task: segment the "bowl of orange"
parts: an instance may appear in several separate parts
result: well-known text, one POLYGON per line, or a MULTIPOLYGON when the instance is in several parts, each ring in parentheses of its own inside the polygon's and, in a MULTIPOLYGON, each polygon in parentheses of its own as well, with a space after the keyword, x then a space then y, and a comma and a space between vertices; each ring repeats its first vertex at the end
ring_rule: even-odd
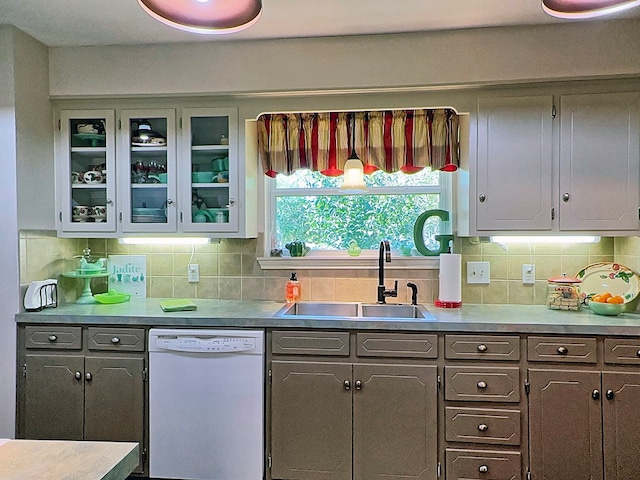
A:
POLYGON ((612 295, 609 291, 601 294, 597 294, 592 297, 589 302, 589 308, 595 313, 601 315, 615 316, 624 312, 626 308, 625 306, 623 297, 616 295, 612 295))

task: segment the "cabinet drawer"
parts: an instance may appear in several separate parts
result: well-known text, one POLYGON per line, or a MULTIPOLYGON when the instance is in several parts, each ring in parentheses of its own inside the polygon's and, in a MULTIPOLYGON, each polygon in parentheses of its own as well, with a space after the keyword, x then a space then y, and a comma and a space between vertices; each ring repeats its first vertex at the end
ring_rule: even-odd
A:
POLYGON ((557 337, 528 337, 528 361, 547 361, 558 362, 581 363, 596 363, 597 352, 596 347, 596 338, 557 337))
POLYGON ((140 352, 145 351, 145 333, 144 329, 129 328, 107 328, 91 327, 87 329, 87 345, 89 350, 125 351, 140 352))
POLYGON ((27 349, 53 349, 82 350, 82 327, 30 326, 25 326, 25 345, 27 349))
POLYGON ((350 356, 349 332, 328 332, 306 331, 275 331, 272 333, 271 346, 273 354, 304 355, 319 355, 350 356))
POLYGON ((485 409, 446 407, 445 412, 446 429, 445 430, 446 440, 452 442, 463 442, 508 445, 521 445, 520 410, 485 409))
POLYGON ((446 480, 473 480, 477 479, 492 480, 521 480, 521 454, 517 452, 452 449, 446 449, 446 480))
POLYGON ((520 359, 520 338, 517 336, 498 336, 476 335, 445 335, 445 359, 499 360, 516 361, 520 359))
POLYGON ((519 367, 458 367, 446 366, 445 371, 445 400, 468 401, 503 402, 517 403, 520 399, 519 367))
POLYGON ((437 358, 437 335, 428 334, 372 333, 356 333, 356 351, 357 355, 367 357, 371 356, 382 357, 401 357, 433 359, 437 358))
POLYGON ((605 363, 630 364, 640 364, 640 339, 632 338, 634 339, 604 339, 604 359, 605 363))

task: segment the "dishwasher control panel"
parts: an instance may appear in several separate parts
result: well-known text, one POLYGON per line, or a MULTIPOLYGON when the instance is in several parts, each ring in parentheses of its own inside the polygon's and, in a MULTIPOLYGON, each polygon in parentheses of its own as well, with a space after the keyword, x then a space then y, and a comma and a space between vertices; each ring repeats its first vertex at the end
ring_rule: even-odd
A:
POLYGON ((158 336, 155 340, 155 347, 164 350, 184 352, 197 352, 224 353, 231 352, 235 353, 242 352, 249 352, 255 350, 256 346, 256 338, 205 336, 169 336, 158 336))

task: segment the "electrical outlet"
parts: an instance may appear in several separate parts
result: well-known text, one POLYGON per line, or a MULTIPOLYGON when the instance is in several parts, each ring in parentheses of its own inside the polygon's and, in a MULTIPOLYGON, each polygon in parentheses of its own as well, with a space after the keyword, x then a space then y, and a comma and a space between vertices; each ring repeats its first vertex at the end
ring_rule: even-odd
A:
POLYGON ((467 270, 467 284, 490 284, 490 262, 466 262, 467 270))
POLYGON ((197 264, 189 264, 188 267, 188 282, 191 283, 199 282, 199 265, 197 264))
POLYGON ((522 267, 522 283, 525 284, 535 284, 535 265, 533 264, 523 264, 522 267))

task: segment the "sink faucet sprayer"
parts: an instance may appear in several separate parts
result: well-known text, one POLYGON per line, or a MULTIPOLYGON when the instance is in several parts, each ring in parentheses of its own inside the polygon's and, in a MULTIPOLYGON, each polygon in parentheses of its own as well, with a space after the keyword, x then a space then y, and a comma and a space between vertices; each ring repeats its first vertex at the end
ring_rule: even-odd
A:
POLYGON ((390 290, 387 290, 384 283, 384 262, 391 263, 391 254, 389 240, 384 240, 380 242, 379 253, 379 283, 377 289, 377 303, 382 304, 386 304, 386 297, 397 297, 398 280, 396 279, 394 289, 390 290))

